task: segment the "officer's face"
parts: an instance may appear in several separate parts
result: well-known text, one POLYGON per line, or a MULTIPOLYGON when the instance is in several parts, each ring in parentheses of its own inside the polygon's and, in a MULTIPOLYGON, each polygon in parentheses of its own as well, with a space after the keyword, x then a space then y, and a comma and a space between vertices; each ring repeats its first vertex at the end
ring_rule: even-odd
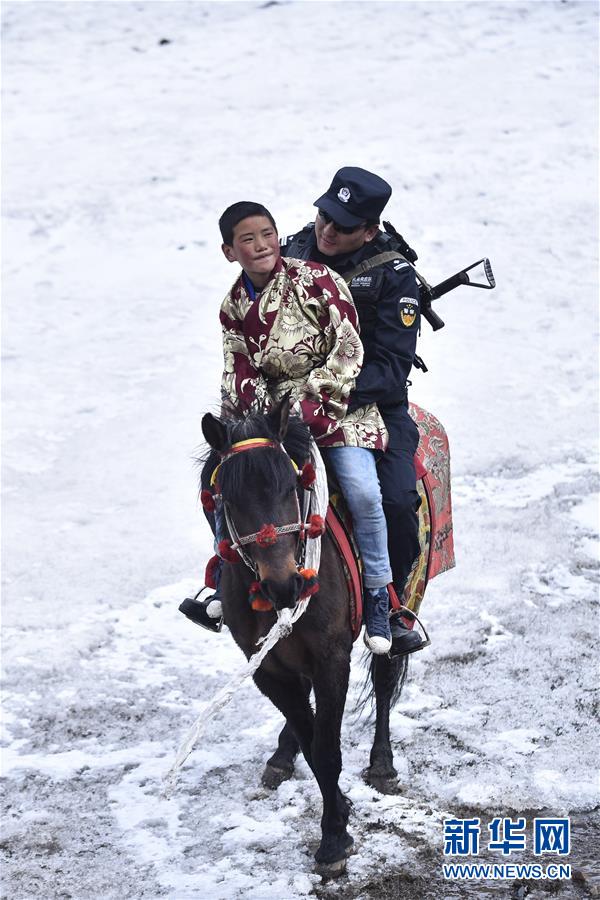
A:
POLYGON ((238 262, 242 267, 256 287, 264 287, 280 255, 280 250, 277 232, 268 218, 264 216, 257 215, 248 217, 239 222, 233 229, 233 240, 232 245, 222 244, 222 250, 229 262, 238 262))
POLYGON ((344 234, 336 230, 333 220, 326 223, 319 212, 316 217, 315 224, 315 234, 319 251, 326 256, 335 256, 354 252, 373 239, 378 230, 377 226, 370 227, 360 226, 350 234, 344 234))

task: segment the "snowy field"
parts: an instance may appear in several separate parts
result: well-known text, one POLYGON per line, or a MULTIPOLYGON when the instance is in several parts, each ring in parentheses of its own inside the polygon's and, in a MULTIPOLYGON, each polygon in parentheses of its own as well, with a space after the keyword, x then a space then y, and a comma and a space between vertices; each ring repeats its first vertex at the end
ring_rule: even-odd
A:
MULTIPOLYGON (((550 886, 562 897, 594 896, 593 809, 598 807, 596 708, 598 607, 597 354, 597 4, 585 2, 7 2, 3 2, 3 410, 3 682, 3 898, 171 898, 175 900, 296 900, 301 897, 354 898, 546 897, 550 886), (323 886, 311 870, 319 836, 320 796, 305 764, 273 794, 260 787, 260 774, 280 726, 280 717, 250 683, 239 692, 186 763, 172 800, 160 798, 161 780, 186 729, 243 659, 226 631, 219 638, 194 627, 177 612, 177 604, 200 583, 212 542, 197 502, 193 457, 201 443, 200 416, 217 403, 221 361, 217 309, 236 272, 220 255, 217 218, 236 199, 256 199, 271 208, 283 234, 303 226, 338 166, 351 164, 377 171, 395 187, 387 215, 418 251, 422 270, 434 283, 487 254, 499 285, 492 293, 462 288, 436 305, 447 326, 434 336, 425 324, 420 349, 431 371, 414 375, 411 398, 443 420, 451 440, 457 568, 431 583, 422 608, 433 646, 411 658, 409 680, 391 722, 402 793, 385 797, 362 783, 372 732, 367 718, 344 723, 342 787, 356 805, 349 824, 357 845, 342 881, 323 886), (573 816, 572 885, 442 882, 443 817, 532 815, 573 816)), ((361 649, 356 645, 349 709, 359 693, 361 649)))

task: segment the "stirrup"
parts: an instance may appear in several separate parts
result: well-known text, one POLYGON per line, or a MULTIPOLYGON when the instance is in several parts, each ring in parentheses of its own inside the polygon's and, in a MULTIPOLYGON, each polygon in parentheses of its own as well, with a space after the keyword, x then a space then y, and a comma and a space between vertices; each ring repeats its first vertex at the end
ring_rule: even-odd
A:
POLYGON ((210 598, 203 601, 197 600, 200 596, 207 588, 206 584, 197 593, 193 598, 187 598, 182 602, 178 608, 190 621, 214 633, 220 633, 223 623, 223 615, 213 618, 208 613, 207 608, 210 598))
POLYGON ((419 646, 396 654, 393 653, 393 639, 392 642, 392 648, 387 655, 390 659, 408 655, 424 649, 432 643, 425 627, 416 613, 402 604, 400 607, 391 611, 390 618, 394 615, 400 615, 401 618, 409 619, 409 621, 416 621, 423 633, 424 639, 419 646))

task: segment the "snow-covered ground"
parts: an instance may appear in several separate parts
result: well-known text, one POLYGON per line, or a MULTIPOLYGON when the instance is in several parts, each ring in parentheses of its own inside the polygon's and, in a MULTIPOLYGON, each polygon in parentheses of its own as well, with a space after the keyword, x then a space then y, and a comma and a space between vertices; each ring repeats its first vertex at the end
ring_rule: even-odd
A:
MULTIPOLYGON (((449 815, 573 814, 573 863, 588 881, 561 888, 561 897, 593 889, 588 870, 598 768, 594 715, 598 618, 597 343, 597 5, 585 2, 269 2, 7 2, 3 3, 4 173, 3 488, 4 850, 3 895, 8 898, 155 898, 178 900, 293 900, 316 892, 321 898, 507 896, 511 886, 442 884, 442 819, 449 815), (434 335, 425 327, 420 347, 430 373, 415 373, 411 398, 440 416, 452 440, 457 568, 431 583, 422 610, 434 644, 411 660, 409 681, 391 722, 403 793, 385 798, 362 783, 372 729, 366 719, 344 725, 342 786, 356 804, 350 825, 357 846, 342 882, 321 887, 311 870, 319 834, 320 797, 305 765, 273 794, 260 787, 260 773, 280 726, 280 717, 249 683, 212 725, 186 765, 172 800, 160 798, 160 782, 187 727, 243 660, 226 632, 217 638, 191 626, 177 611, 178 602, 199 584, 212 542, 197 503, 193 456, 201 442, 200 417, 217 402, 221 359, 217 308, 235 273, 220 254, 217 217, 228 204, 244 197, 265 202, 286 234, 310 220, 313 202, 344 163, 373 169, 395 186, 388 216, 419 252, 422 270, 434 283, 483 255, 491 257, 498 284, 494 293, 461 289, 438 303, 447 328, 434 335)), ((357 647, 349 706, 362 678, 357 647)), ((546 895, 532 883, 530 897, 546 895)))

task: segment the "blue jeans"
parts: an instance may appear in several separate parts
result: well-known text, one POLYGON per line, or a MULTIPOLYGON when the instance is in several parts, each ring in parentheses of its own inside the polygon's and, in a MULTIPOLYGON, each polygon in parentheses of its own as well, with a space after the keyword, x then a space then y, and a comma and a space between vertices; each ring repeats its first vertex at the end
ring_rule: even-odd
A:
POLYGON ((354 534, 363 560, 363 580, 366 588, 375 589, 382 587, 393 581, 389 558, 386 520, 383 509, 381 491, 378 479, 374 452, 365 448, 345 446, 321 449, 323 457, 333 470, 349 508, 353 520, 354 534))

